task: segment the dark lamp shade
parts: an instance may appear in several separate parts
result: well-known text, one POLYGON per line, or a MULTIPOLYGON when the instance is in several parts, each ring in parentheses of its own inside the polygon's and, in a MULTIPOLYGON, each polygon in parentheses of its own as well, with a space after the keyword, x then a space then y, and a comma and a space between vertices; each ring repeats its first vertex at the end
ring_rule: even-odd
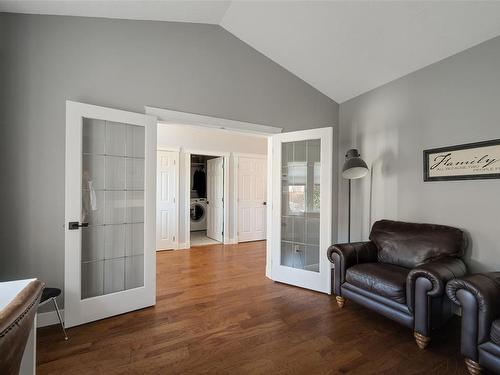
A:
POLYGON ((346 156, 346 160, 342 169, 342 177, 346 179, 356 179, 364 177, 368 172, 368 168, 365 162, 361 159, 359 154, 357 150, 352 149, 347 152, 346 156))

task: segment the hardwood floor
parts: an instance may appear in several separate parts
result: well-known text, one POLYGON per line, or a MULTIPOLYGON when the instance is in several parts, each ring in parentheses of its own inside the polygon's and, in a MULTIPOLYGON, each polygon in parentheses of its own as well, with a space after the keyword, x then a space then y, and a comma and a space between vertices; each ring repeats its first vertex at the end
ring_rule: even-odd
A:
POLYGON ((443 330, 435 334, 429 348, 424 351, 417 348, 411 331, 366 309, 347 301, 345 308, 340 311, 333 297, 274 282, 265 277, 265 241, 228 246, 215 245, 157 254, 157 306, 69 329, 70 340, 65 342, 57 325, 38 329, 38 374, 333 374, 341 373, 360 374, 466 374, 459 352, 459 318, 455 319, 443 330))

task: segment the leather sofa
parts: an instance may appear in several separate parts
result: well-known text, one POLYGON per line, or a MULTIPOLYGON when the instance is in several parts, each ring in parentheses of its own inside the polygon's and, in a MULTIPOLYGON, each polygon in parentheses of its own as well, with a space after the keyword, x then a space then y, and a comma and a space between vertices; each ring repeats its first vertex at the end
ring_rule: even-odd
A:
POLYGON ((19 374, 21 364, 24 351, 33 325, 36 312, 44 285, 41 281, 35 280, 27 285, 5 308, 0 311, 0 374, 5 375, 15 375, 19 374))
POLYGON ((470 374, 480 374, 483 367, 496 373, 500 373, 500 272, 483 274, 476 274, 450 281, 447 285, 446 292, 450 299, 461 307, 462 311, 461 340, 461 351, 465 358, 465 362, 470 374))
POLYGON ((431 330, 440 326, 452 316, 452 303, 445 294, 445 287, 448 281, 466 274, 466 267, 462 259, 466 245, 464 233, 456 228, 440 225, 410 223, 386 220, 381 220, 374 223, 369 237, 370 241, 333 245, 328 250, 328 258, 334 264, 332 286, 338 304, 341 309, 347 298, 381 314, 412 329, 419 348, 424 349, 430 342, 431 330))

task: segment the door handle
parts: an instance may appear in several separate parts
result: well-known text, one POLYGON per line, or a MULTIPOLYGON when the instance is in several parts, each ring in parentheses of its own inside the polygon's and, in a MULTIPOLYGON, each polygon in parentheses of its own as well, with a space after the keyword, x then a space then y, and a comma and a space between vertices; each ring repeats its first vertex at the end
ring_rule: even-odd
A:
POLYGON ((82 227, 87 227, 90 225, 86 222, 81 223, 77 222, 69 222, 69 230, 74 230, 78 229, 82 227))
POLYGON ((265 202, 264 200, 263 205, 266 206, 267 204, 266 200, 265 202))

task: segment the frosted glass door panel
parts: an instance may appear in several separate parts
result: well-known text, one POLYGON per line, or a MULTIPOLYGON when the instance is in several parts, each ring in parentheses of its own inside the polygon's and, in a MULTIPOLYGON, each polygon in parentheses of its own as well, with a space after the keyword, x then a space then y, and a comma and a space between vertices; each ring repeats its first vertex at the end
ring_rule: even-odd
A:
POLYGON ((83 138, 82 151, 82 222, 87 222, 90 226, 82 228, 81 283, 81 294, 83 299, 144 286, 144 215, 145 127, 94 119, 84 118, 82 132, 83 138))
POLYGON ((320 139, 314 139, 282 143, 281 184, 281 265, 310 271, 319 272, 320 213, 320 197, 321 143, 320 139))

